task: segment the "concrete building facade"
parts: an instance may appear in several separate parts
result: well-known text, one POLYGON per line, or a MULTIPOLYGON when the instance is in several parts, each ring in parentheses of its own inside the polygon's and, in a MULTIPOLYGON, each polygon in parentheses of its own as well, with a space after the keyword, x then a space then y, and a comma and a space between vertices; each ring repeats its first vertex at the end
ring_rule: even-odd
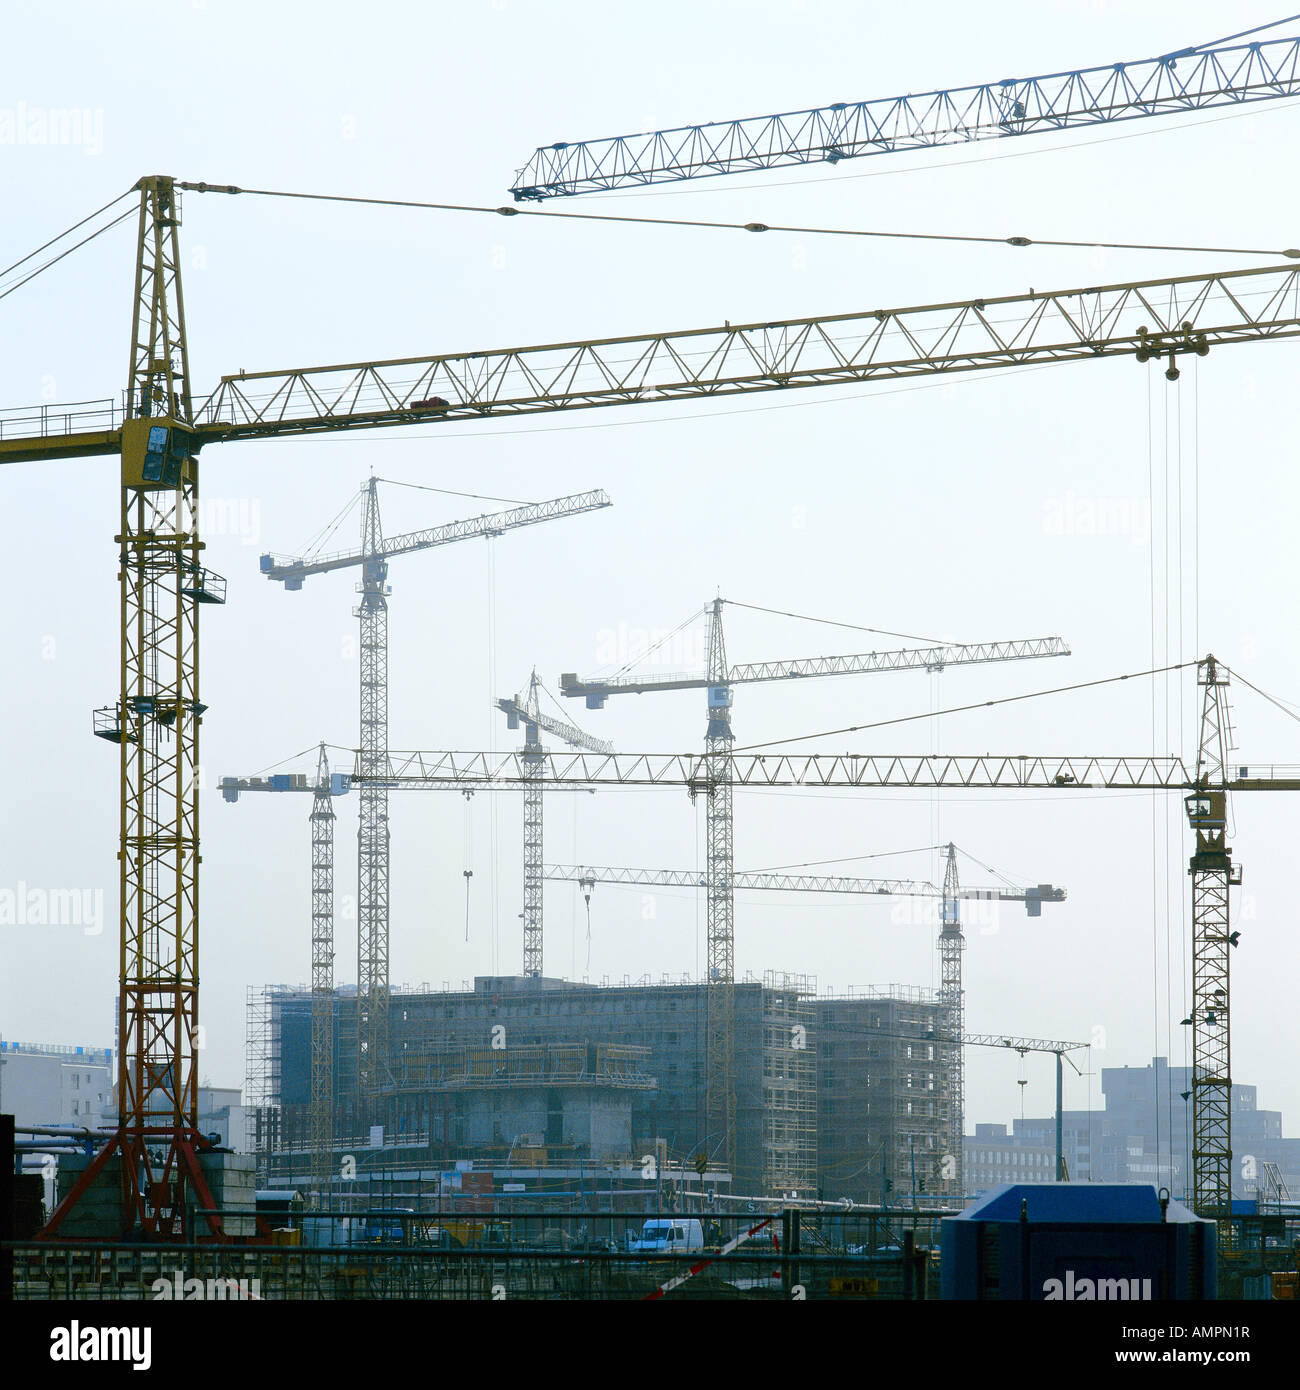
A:
POLYGON ((930 990, 893 986, 817 1002, 819 1141, 819 1185, 827 1201, 846 1197, 864 1203, 894 1202, 901 1195, 941 1196, 956 1194, 956 1168, 948 1151, 959 1131, 952 1088, 951 1049, 936 1040, 946 1025, 947 1011, 930 990))
MULTIPOLYGON (((704 1127, 705 988, 697 983, 664 981, 595 986, 544 978, 478 977, 469 991, 394 991, 390 1005, 390 1072, 379 1095, 379 1121, 392 1139, 427 1143, 443 1159, 472 1148, 506 1150, 520 1132, 574 1134, 585 1126, 586 1137, 571 1141, 594 1157, 617 1141, 625 1158, 638 1160, 662 1147, 671 1164, 691 1163, 701 1150, 716 1164, 719 1142, 704 1127), (613 1083, 604 1102, 589 1091, 582 1100, 549 1083, 541 1094, 471 1098, 494 1088, 449 1082, 445 1068, 461 1066, 466 1054, 521 1058, 520 1049, 541 1049, 537 1056, 583 1056, 587 1070, 546 1074, 551 1081, 601 1078, 613 1083), (645 1079, 634 1084, 608 1071, 619 1062, 619 1049, 639 1051, 645 1079)), ((773 978, 737 983, 735 994, 737 1135, 730 1170, 736 1190, 809 1193, 816 1187, 815 1015, 804 984, 773 978)), ((282 1146, 302 1144, 305 1134, 310 1052, 310 997, 300 990, 270 993, 269 1097, 281 1110, 282 1146)), ((339 1136, 359 1135, 363 1128, 355 1081, 355 999, 336 999, 336 1110, 339 1136)))
POLYGON ((112 1121, 115 1112, 113 1055, 109 1049, 80 1046, 0 1041, 0 1111, 15 1114, 16 1125, 79 1126, 95 1130, 112 1121))
MULTIPOLYGON (((377 1104, 384 1142, 435 1166, 473 1153, 481 1162, 501 1164, 522 1136, 538 1138, 552 1165, 586 1159, 637 1164, 654 1154, 657 1166, 690 1171, 699 1153, 717 1168, 719 1144, 705 1128, 705 988, 688 980, 595 985, 515 977, 479 977, 463 991, 394 990, 390 1005, 390 1069, 377 1104), (503 1068, 502 1085, 473 1068, 503 1068)), ((772 975, 736 984, 736 1136, 729 1171, 732 1192, 877 1200, 884 1189, 940 1196, 956 1187, 945 1161, 955 1131, 949 1053, 936 1039, 947 1015, 933 991, 896 987, 821 999, 807 978, 772 975)), ((310 1056, 310 995, 280 986, 250 1001, 250 1033, 267 1075, 250 1077, 249 1093, 263 1095, 275 1117, 263 1126, 285 1152, 305 1146, 310 1056)), ((336 999, 336 1133, 341 1145, 366 1144, 374 1139, 356 1097, 355 996, 340 994, 336 999)))

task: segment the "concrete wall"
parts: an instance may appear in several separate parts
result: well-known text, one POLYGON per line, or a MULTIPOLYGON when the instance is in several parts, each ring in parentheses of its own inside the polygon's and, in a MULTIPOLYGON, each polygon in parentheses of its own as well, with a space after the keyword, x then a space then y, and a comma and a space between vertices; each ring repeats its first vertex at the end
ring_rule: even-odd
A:
POLYGON ((15 1115, 17 1125, 79 1125, 94 1129, 106 1122, 104 1116, 112 1112, 112 1077, 109 1066, 102 1061, 61 1054, 6 1050, 0 1056, 0 1110, 15 1115))
POLYGON ((500 1090, 464 1092, 466 1141, 471 1146, 509 1145, 521 1136, 536 1136, 545 1141, 554 1101, 558 1101, 563 1144, 581 1146, 591 1159, 626 1158, 632 1154, 632 1093, 597 1087, 539 1088, 512 1087, 500 1090))

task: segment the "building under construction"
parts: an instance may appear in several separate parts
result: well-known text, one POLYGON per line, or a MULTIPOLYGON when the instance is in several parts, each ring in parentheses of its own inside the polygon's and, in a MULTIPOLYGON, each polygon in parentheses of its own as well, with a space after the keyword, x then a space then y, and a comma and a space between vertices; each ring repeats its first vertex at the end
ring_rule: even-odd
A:
MULTIPOLYGON (((722 1164, 705 1120, 706 987, 690 980, 579 984, 551 978, 479 977, 464 990, 407 989, 391 995, 388 1067, 370 1105, 358 1099, 355 995, 335 999, 335 1141, 339 1154, 380 1139, 372 1127, 381 1125, 386 1164, 440 1170, 465 1161, 494 1169, 579 1170, 583 1163, 641 1172, 648 1154, 666 1174, 690 1172, 700 1160, 729 1174, 732 1194, 846 1197, 869 1203, 903 1192, 957 1193, 956 1174, 942 1162, 961 1121, 953 1112, 950 1048, 935 1041, 945 1030, 946 1008, 932 991, 896 987, 834 998, 817 998, 809 977, 771 974, 735 985, 735 1142, 730 1164, 722 1164)), ((273 1169, 303 1173, 309 1140, 311 997, 308 990, 273 987, 250 995, 250 1099, 262 1116, 260 1147, 273 1169)))

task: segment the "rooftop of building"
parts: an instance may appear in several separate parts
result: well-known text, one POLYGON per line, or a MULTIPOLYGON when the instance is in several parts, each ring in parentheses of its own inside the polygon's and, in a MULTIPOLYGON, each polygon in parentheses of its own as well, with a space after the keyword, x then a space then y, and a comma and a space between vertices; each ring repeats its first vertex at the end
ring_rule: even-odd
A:
POLYGON ((111 1064, 113 1055, 111 1048, 98 1048, 89 1046, 65 1044, 33 1043, 10 1040, 0 1040, 0 1053, 22 1054, 73 1059, 88 1063, 106 1065, 111 1064))

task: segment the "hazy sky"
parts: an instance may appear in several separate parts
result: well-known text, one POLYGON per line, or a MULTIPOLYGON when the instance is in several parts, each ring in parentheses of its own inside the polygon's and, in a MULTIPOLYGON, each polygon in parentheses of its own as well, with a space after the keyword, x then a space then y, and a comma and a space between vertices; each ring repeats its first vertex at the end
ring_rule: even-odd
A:
MULTIPOLYGON (((202 456, 209 564, 229 579, 229 603, 203 612, 202 1076, 242 1083, 246 987, 309 977, 308 797, 220 799, 218 777, 259 772, 318 742, 356 746, 355 571, 318 577, 292 595, 258 575, 261 551, 294 552, 330 522, 368 476, 530 502, 605 486, 612 510, 395 560, 391 570, 391 747, 514 747, 493 701, 527 682, 617 665, 646 631, 671 629, 714 596, 898 632, 965 641, 1062 635, 1069 660, 736 688, 737 744, 893 717, 1192 659, 1209 650, 1279 699, 1300 701, 1295 619, 1297 348, 1286 342, 1217 349, 1170 386, 1160 368, 1122 359, 880 388, 856 387, 219 447, 202 456)), ((467 0, 454 4, 272 6, 197 0, 192 4, 8 6, 0 119, 5 266, 150 173, 263 188, 498 205, 536 145, 1145 58, 1274 18, 1268 5, 1073 3, 884 5, 795 0, 634 5, 467 0), (34 113, 82 112, 77 140, 33 144, 34 113)), ((916 304, 1270 263, 1263 257, 932 243, 620 226, 187 194, 182 232, 189 341, 197 396, 223 374, 916 304)), ((1067 1105, 1100 1105, 1100 1068, 1187 1056, 1188 839, 1179 799, 1148 794, 736 794, 736 864, 744 870, 957 843, 1020 881, 1064 884, 1070 898, 1033 921, 1017 908, 969 921, 967 1027, 1093 1042, 1091 1081, 1067 1080, 1067 1105)), ((13 466, 0 476, 7 767, 0 888, 100 892, 104 927, 0 925, 0 1032, 8 1039, 109 1044, 117 973, 117 752, 91 737, 91 710, 117 696, 116 465, 102 460, 13 466)), ((1279 248, 1299 243, 1294 102, 578 200, 565 210, 1054 239, 1279 248)), ((392 802, 392 980, 437 983, 520 969, 520 797, 410 793, 392 802), (463 869, 474 871, 467 942, 463 869)), ((1244 868, 1233 973, 1233 1071, 1297 1131, 1293 850, 1300 807, 1287 797, 1239 798, 1232 844, 1244 868)), ((118 396, 127 373, 134 230, 128 222, 0 303, 0 373, 5 407, 118 396)), ((1142 681, 805 745, 835 752, 1196 753, 1191 676, 1165 687, 1142 681)), ((933 915, 856 901, 747 897, 736 905, 738 971, 806 971, 822 987, 938 983, 933 915)), ((598 888, 588 929, 576 889, 547 886, 546 973, 582 978, 697 973, 702 966, 703 894, 598 888)), ((703 814, 680 791, 624 791, 548 799, 549 860, 682 868, 702 863, 703 814)), ((704 696, 686 691, 564 711, 623 750, 696 750, 704 738, 704 696)), ((871 650, 892 639, 729 608, 732 661, 871 650)), ((1235 684, 1240 761, 1300 762, 1294 719, 1235 684)), ((967 1124, 1019 1114, 1016 1056, 971 1053, 967 1124)), ((381 488, 389 533, 496 510, 508 503, 381 488)), ((355 981, 355 797, 338 804, 339 980, 355 981)), ((828 872, 935 875, 934 853, 827 865, 828 872)), ((1025 1113, 1051 1109, 1051 1059, 1030 1060, 1025 1113)), ((685 667, 702 651, 700 624, 663 661, 685 667)), ((333 544, 357 543, 355 512, 333 544)))

